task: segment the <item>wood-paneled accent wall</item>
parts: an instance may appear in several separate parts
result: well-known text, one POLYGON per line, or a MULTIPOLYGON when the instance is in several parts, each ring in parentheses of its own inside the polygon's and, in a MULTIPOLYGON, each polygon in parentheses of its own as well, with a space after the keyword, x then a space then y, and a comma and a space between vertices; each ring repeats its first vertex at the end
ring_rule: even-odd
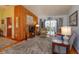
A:
MULTIPOLYGON (((34 24, 35 25, 38 23, 37 16, 36 16, 30 11, 22 6, 18 5, 19 6, 15 6, 14 9, 14 34, 15 40, 16 40, 20 41, 25 39, 26 38, 28 34, 26 32, 26 27, 29 25, 26 25, 27 20, 26 22, 26 16, 28 15, 33 16, 34 24), (18 28, 16 25, 17 23, 16 19, 18 19, 18 28)), ((36 32, 36 29, 35 30, 36 32)))

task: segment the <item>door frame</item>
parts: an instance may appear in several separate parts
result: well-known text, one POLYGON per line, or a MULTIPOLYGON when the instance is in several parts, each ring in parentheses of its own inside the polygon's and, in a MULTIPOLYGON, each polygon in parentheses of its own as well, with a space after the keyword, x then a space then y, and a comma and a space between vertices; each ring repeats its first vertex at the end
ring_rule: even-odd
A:
POLYGON ((6 17, 6 35, 8 38, 12 38, 12 17, 11 16, 7 16, 9 17, 6 17), (8 35, 8 27, 7 18, 11 18, 11 36, 9 37, 8 37, 7 33, 8 35))

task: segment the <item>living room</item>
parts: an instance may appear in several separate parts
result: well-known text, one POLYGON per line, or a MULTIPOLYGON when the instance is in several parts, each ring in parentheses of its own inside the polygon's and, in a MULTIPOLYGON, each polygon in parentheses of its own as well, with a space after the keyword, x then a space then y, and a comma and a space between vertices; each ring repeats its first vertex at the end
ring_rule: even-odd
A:
MULTIPOLYGON (((69 38, 71 38, 67 36, 71 36, 72 39, 72 33, 75 32, 76 37, 70 45, 72 46, 70 47, 74 46, 74 49, 72 49, 71 48, 70 53, 79 53, 79 39, 78 41, 79 37, 78 38, 79 32, 78 34, 79 30, 79 26, 78 21, 79 23, 78 14, 79 6, 77 5, 51 5, 47 6, 49 5, 44 6, 46 5, 35 5, 37 6, 33 5, 19 5, 13 6, 13 5, 11 6, 7 5, 5 6, 0 6, 0 27, 1 37, 5 37, 7 39, 12 40, 10 41, 14 44, 12 45, 13 44, 9 44, 13 46, 8 47, 10 48, 5 47, 5 49, 1 49, 1 53, 13 53, 18 54, 16 53, 20 54, 21 53, 26 54, 24 53, 30 54, 28 53, 35 54, 48 54, 53 53, 52 50, 53 45, 52 44, 52 40, 51 42, 52 38, 50 38, 56 35, 54 34, 58 34, 55 36, 58 36, 59 37, 58 33, 59 34, 64 31, 61 30, 67 29, 68 30, 68 26, 70 31, 65 32, 65 33, 66 34, 62 33, 63 35, 67 35, 65 39, 69 38), (51 20, 56 20, 57 23, 56 23, 53 21, 51 20), (47 19, 47 21, 49 22, 45 23, 47 19), (72 52, 75 50, 77 52, 72 52), (5 24, 8 22, 9 24, 5 24), (54 25, 56 26, 52 26, 52 24, 54 25), (48 25, 45 24, 49 23, 48 24, 48 25), (63 27, 63 29, 60 28, 63 27), (52 28, 53 30, 53 31, 51 30, 52 28), (50 44, 51 46, 51 47, 49 46, 50 44), (42 48, 45 47, 45 49, 42 48), (19 49, 18 51, 16 50, 19 49), (9 23, 10 21, 11 23, 9 23), (27 50, 26 48, 27 46, 27 50), (6 20, 8 21, 5 21, 6 20), (45 39, 47 40, 44 40, 45 39)), ((64 53, 62 52, 66 53, 66 48, 57 47, 54 49, 60 53, 64 53), (58 49, 60 48, 60 50, 56 50, 58 49)), ((6 42, 5 46, 7 44, 6 42)), ((68 45, 67 46, 68 48, 68 45)))

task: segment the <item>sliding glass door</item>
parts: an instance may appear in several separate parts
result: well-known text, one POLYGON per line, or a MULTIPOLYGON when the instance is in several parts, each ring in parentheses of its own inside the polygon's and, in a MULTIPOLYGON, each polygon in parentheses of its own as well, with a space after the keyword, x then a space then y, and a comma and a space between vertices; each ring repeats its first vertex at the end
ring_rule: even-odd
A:
POLYGON ((45 23, 45 27, 47 30, 47 35, 54 35, 57 31, 57 21, 55 20, 46 20, 45 23))

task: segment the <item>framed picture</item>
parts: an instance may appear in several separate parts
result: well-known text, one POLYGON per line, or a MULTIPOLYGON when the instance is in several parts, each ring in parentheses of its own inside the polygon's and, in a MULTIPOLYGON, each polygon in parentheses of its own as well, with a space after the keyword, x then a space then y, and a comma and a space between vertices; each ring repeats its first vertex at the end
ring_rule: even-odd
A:
POLYGON ((71 15, 69 17, 69 25, 72 26, 77 26, 78 24, 78 11, 75 12, 71 15))

